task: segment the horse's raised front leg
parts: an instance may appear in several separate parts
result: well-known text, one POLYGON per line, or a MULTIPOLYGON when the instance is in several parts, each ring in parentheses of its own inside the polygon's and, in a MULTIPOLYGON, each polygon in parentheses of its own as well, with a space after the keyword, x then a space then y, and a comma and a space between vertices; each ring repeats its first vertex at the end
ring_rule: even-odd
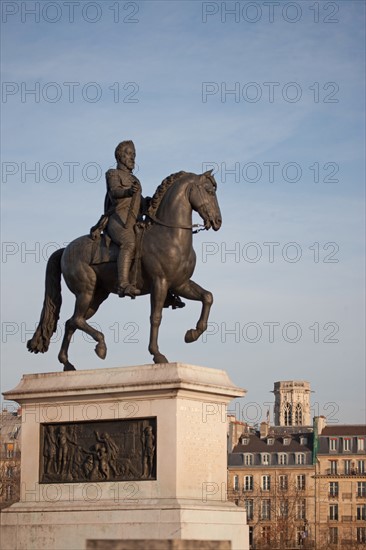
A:
POLYGON ((153 286, 150 297, 151 303, 150 330, 149 352, 153 355, 153 359, 155 363, 167 363, 168 361, 166 357, 159 352, 158 341, 158 334, 162 316, 162 311, 166 298, 168 290, 168 285, 166 280, 162 279, 158 279, 153 282, 153 286))
POLYGON ((179 287, 174 289, 181 297, 188 299, 202 302, 202 307, 201 314, 196 326, 196 329, 188 329, 185 335, 185 342, 190 343, 196 341, 207 329, 207 324, 210 311, 213 301, 213 297, 212 293, 204 289, 192 280, 190 280, 179 287))

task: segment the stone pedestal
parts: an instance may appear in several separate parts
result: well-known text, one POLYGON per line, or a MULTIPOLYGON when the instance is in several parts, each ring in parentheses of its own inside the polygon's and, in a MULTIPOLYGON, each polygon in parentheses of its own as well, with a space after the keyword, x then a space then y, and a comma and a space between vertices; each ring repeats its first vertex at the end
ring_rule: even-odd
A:
MULTIPOLYGON (((227 463, 227 444, 226 406, 230 400, 243 395, 244 391, 233 385, 225 371, 176 363, 107 369, 26 375, 15 389, 4 394, 6 399, 16 400, 22 408, 21 500, 2 513, 2 550, 86 550, 86 540, 99 539, 127 540, 131 539, 231 541, 232 550, 246 550, 248 546, 248 532, 244 510, 226 501, 227 463), (94 431, 96 444, 88 448, 101 467, 82 480, 64 472, 62 483, 56 474, 45 475, 46 454, 45 432, 53 425, 58 442, 57 454, 60 454, 61 425, 94 431), (97 432, 98 426, 105 426, 105 421, 114 421, 115 439, 121 449, 127 440, 118 438, 118 422, 127 427, 126 420, 137 422, 143 438, 145 424, 149 421, 154 427, 154 471, 146 472, 141 467, 141 441, 136 441, 136 464, 126 458, 122 469, 127 479, 122 481, 116 478, 105 455, 106 472, 103 471, 103 459, 96 455, 107 447, 103 443, 105 435, 97 432)), ((77 445, 69 442, 69 448, 82 450, 88 436, 81 434, 77 445)), ((59 468, 65 462, 60 457, 59 468)))

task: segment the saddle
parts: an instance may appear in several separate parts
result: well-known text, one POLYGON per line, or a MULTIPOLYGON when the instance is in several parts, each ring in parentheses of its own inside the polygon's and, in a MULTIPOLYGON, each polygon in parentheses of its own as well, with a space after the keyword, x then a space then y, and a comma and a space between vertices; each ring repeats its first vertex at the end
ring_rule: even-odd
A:
MULTIPOLYGON (((104 231, 106 227, 108 220, 107 216, 103 215, 97 224, 90 229, 90 237, 94 242, 91 265, 99 265, 105 263, 117 262, 119 252, 119 248, 111 239, 108 234, 104 231)), ((142 244, 145 231, 152 227, 150 222, 143 221, 135 224, 134 229, 136 236, 136 245, 135 254, 131 269, 130 280, 133 282, 134 286, 138 286, 138 281, 142 279, 142 244)), ((171 309, 179 309, 185 307, 185 303, 181 300, 179 296, 173 293, 169 289, 163 308, 173 307, 171 309)))
POLYGON ((119 247, 112 241, 107 233, 101 233, 98 239, 94 240, 94 245, 93 249, 91 265, 98 265, 103 263, 116 262, 118 255, 119 251, 119 247))

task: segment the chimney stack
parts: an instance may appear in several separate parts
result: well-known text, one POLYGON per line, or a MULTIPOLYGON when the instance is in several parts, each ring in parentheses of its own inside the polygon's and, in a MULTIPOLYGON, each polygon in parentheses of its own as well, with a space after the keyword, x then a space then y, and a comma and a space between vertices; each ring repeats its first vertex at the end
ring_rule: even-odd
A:
POLYGON ((260 438, 263 439, 267 437, 269 432, 269 425, 268 423, 263 421, 260 425, 260 438))

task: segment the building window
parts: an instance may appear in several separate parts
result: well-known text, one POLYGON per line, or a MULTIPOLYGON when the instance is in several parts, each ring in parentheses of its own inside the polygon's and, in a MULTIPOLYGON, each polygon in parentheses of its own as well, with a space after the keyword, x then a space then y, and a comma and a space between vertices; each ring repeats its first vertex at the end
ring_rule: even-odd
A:
POLYGON ((366 482, 357 482, 357 496, 360 497, 365 497, 366 495, 366 482))
POLYGON ((284 438, 283 441, 283 445, 289 445, 291 442, 291 438, 284 438))
POLYGON ((307 445, 308 440, 307 437, 301 436, 300 439, 300 445, 307 445))
POLYGON ((270 475, 263 475, 262 478, 262 490, 269 491, 270 489, 270 475))
POLYGON ((6 475, 9 479, 10 478, 13 476, 13 468, 12 466, 8 466, 6 471, 6 475))
POLYGON ((261 519, 264 520, 270 520, 271 518, 271 503, 270 499, 265 499, 261 501, 261 519))
POLYGON ((305 463, 305 454, 303 453, 295 453, 295 464, 300 465, 304 465, 305 463))
POLYGON ((338 544, 338 527, 330 527, 329 532, 329 543, 332 544, 338 544))
POLYGON ((281 465, 287 465, 288 463, 288 458, 286 453, 279 453, 278 456, 278 464, 281 465))
POLYGON ((262 453, 261 456, 261 461, 262 465, 269 465, 270 463, 270 455, 267 453, 262 453))
POLYGON ((291 426, 292 424, 292 406, 290 403, 286 403, 284 407, 284 422, 285 426, 291 426))
POLYGON ((357 463, 357 473, 360 474, 365 474, 365 461, 363 460, 358 460, 357 463))
POLYGON ((249 454, 244 454, 244 464, 248 466, 249 465, 253 465, 254 463, 254 459, 253 455, 248 453, 249 454))
POLYGON ((280 517, 284 518, 288 518, 289 504, 287 499, 285 500, 280 501, 279 510, 280 517))
POLYGON ((331 504, 329 507, 329 519, 333 521, 338 521, 338 504, 331 504))
POLYGON ((279 489, 282 491, 286 491, 288 488, 288 476, 286 475, 280 475, 279 478, 279 489))
POLYGON ((249 547, 252 548, 253 546, 253 541, 254 543, 253 536, 254 528, 253 526, 249 526, 249 547))
POLYGON ((337 473, 338 468, 337 467, 338 461, 334 460, 330 460, 330 474, 333 475, 337 475, 338 471, 337 473))
POLYGON ((249 499, 245 500, 245 508, 247 515, 247 519, 248 521, 253 520, 254 514, 254 500, 252 499, 249 499))
POLYGON ((296 480, 296 486, 297 490, 305 490, 306 479, 305 475, 297 475, 296 480))
POLYGON ((357 506, 357 520, 361 520, 365 521, 366 519, 366 504, 361 505, 357 506))
POLYGON ((7 444, 6 445, 6 458, 13 458, 14 454, 14 445, 15 444, 9 443, 7 444))
POLYGON ((301 527, 297 527, 296 531, 296 535, 297 547, 301 547, 300 548, 303 546, 304 538, 304 532, 302 528, 301 527))
POLYGON ((296 519, 299 519, 304 520, 306 517, 306 503, 305 499, 301 499, 300 501, 296 503, 296 519))
POLYGON ((348 452, 351 451, 351 442, 350 438, 343 438, 343 450, 344 452, 348 452))
POLYGON ((253 491, 253 477, 252 475, 248 475, 244 477, 244 491, 253 491))
POLYGON ((344 472, 346 475, 350 475, 351 473, 351 460, 345 460, 344 463, 344 472))
POLYGON ((241 444, 244 445, 248 445, 249 443, 249 439, 247 438, 241 438, 241 444))
POLYGON ((295 425, 300 426, 302 425, 303 421, 302 405, 299 403, 297 403, 295 410, 295 425))
POLYGON ((365 449, 365 442, 364 438, 358 438, 357 441, 357 451, 364 451, 365 449))
POLYGON ((261 529, 261 543, 264 544, 270 544, 271 535, 270 526, 262 526, 261 529))
POLYGON ((239 477, 238 475, 234 475, 233 478, 233 485, 234 491, 238 491, 239 489, 239 477))
POLYGON ((365 543, 366 541, 366 527, 358 527, 357 530, 357 542, 360 543, 365 543))
POLYGON ((330 438, 329 441, 329 451, 337 451, 337 439, 335 438, 330 438))
POLYGON ((267 444, 269 445, 273 445, 274 443, 274 439, 272 438, 268 438, 267 440, 267 444))
POLYGON ((330 482, 329 485, 329 493, 331 497, 337 497, 339 492, 339 483, 337 482, 330 482))
POLYGON ((6 500, 8 501, 12 499, 13 493, 13 489, 11 485, 7 485, 6 490, 6 500))

